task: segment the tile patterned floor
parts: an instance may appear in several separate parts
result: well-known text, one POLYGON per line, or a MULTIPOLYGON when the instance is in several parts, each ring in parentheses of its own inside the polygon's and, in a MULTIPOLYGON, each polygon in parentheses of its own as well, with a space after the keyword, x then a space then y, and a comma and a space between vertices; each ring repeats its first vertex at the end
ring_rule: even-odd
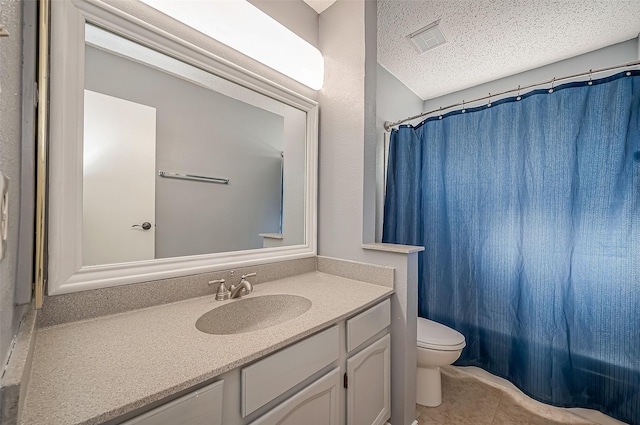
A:
POLYGON ((442 371, 443 404, 435 408, 431 408, 417 405, 416 410, 419 425, 549 425, 564 424, 585 425, 594 423, 567 412, 543 405, 531 400, 527 397, 492 385, 476 377, 470 376, 455 369, 449 368, 442 371))

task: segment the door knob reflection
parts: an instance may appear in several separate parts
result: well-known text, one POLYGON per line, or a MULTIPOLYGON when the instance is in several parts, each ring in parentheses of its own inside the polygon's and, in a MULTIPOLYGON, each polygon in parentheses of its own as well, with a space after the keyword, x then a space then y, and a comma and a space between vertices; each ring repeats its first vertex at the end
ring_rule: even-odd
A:
POLYGON ((144 230, 148 230, 151 229, 152 225, 149 222, 145 222, 141 224, 137 224, 130 226, 133 227, 140 227, 144 230))

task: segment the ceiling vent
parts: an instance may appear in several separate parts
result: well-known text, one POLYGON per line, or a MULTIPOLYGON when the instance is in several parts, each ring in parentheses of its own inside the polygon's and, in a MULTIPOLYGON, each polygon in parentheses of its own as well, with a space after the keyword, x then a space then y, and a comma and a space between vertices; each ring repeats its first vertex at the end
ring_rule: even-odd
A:
POLYGON ((438 20, 409 35, 408 37, 420 54, 430 50, 447 43, 447 39, 440 25, 440 20, 438 20))

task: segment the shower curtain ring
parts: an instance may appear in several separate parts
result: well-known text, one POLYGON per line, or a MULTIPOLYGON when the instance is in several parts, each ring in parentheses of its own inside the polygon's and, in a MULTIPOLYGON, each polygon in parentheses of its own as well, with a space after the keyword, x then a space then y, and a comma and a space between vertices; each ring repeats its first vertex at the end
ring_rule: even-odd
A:
POLYGON ((465 102, 466 101, 462 100, 462 111, 460 112, 465 113, 466 111, 465 106, 465 102))
POLYGON ((555 78, 554 76, 551 83, 551 87, 548 91, 548 93, 553 93, 554 89, 555 78))
POLYGON ((439 118, 440 120, 444 118, 443 117, 441 113, 442 109, 442 107, 439 108, 440 115, 439 113, 439 118))
POLYGON ((593 84, 592 79, 592 69, 590 69, 589 72, 589 78, 588 85, 591 86, 593 84))
POLYGON ((491 93, 489 93, 488 100, 489 100, 487 106, 487 107, 491 107, 492 103, 491 105, 491 93))
POLYGON ((516 100, 518 101, 521 100, 520 91, 521 90, 521 86, 519 84, 518 89, 516 100))

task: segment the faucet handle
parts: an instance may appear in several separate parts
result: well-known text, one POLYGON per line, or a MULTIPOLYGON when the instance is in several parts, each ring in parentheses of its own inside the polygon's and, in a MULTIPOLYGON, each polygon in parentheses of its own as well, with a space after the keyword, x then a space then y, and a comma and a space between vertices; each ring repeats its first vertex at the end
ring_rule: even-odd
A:
POLYGON ((253 286, 250 281, 246 280, 246 278, 255 276, 258 274, 255 272, 244 275, 242 275, 241 278, 240 282, 236 284, 231 284, 230 288, 229 289, 232 293, 240 286, 245 285, 245 289, 241 290, 243 291, 242 295, 249 293, 253 291, 253 286))
POLYGON ((217 280, 209 281, 209 285, 215 284, 219 284, 216 293, 215 299, 219 301, 221 301, 229 299, 231 294, 225 284, 225 279, 219 279, 217 280))
POLYGON ((210 286, 214 284, 218 284, 225 283, 225 279, 216 279, 218 280, 213 280, 208 282, 209 287, 210 286))

